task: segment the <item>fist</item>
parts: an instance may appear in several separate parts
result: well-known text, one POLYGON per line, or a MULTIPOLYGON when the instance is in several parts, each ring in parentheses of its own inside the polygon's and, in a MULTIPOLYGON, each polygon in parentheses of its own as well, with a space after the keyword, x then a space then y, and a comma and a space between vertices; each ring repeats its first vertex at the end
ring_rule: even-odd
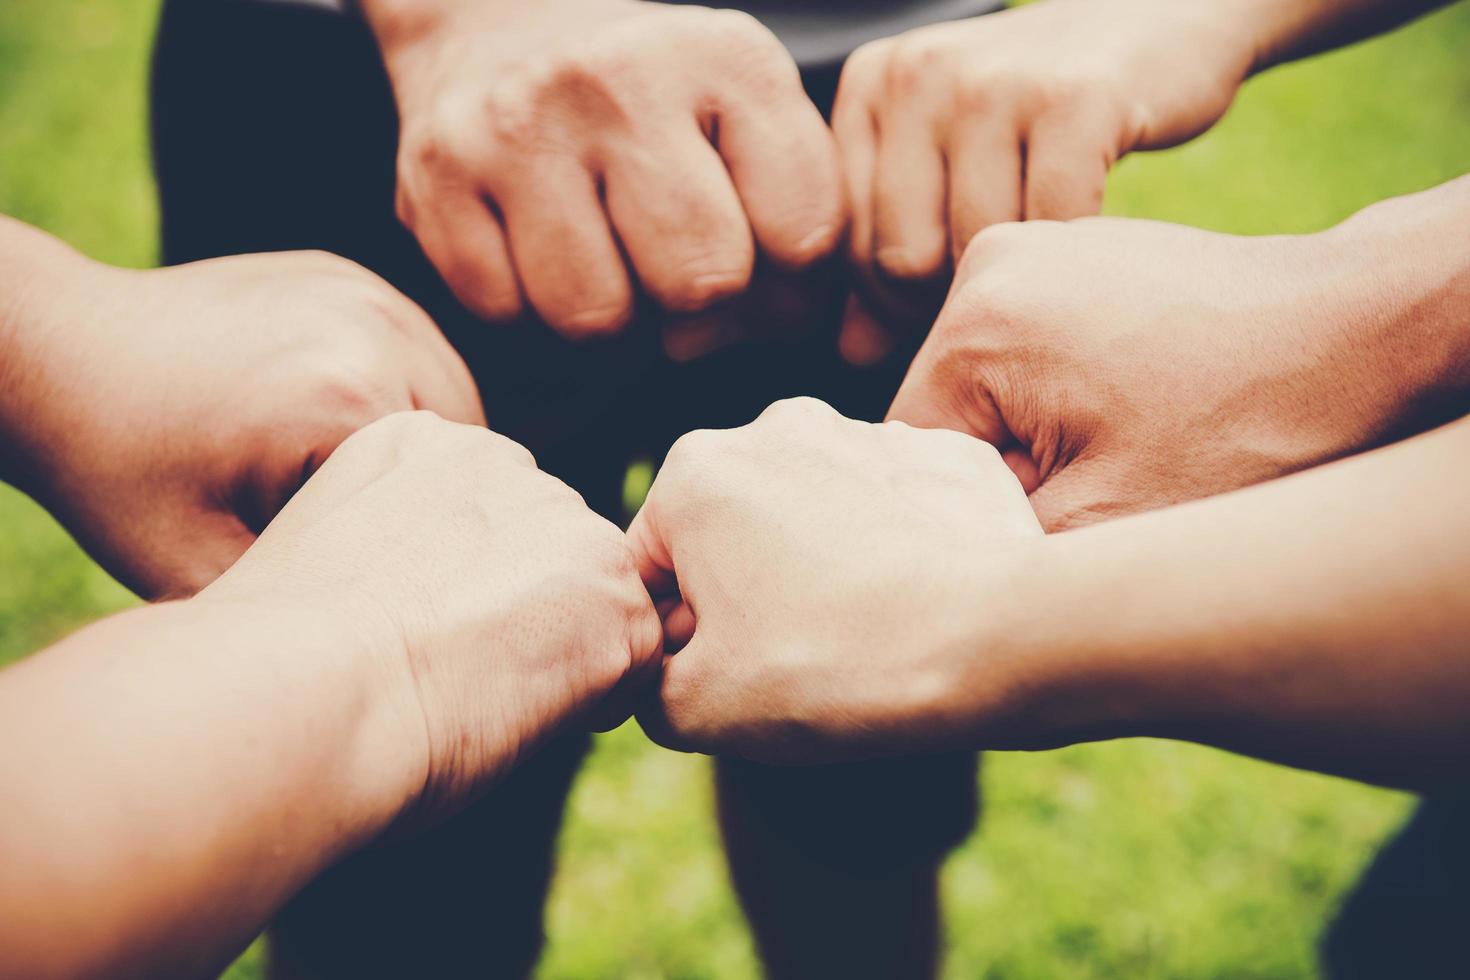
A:
POLYGON ((88 265, 67 293, 47 299, 36 335, 48 348, 32 381, 39 391, 29 429, 26 474, 22 479, 111 573, 146 598, 193 593, 228 568, 304 481, 350 433, 383 415, 422 406, 463 422, 484 422, 478 396, 465 366, 425 314, 377 277, 342 259, 316 252, 234 257, 145 273, 88 265))
POLYGON ((997 667, 972 684, 972 617, 1003 554, 1039 537, 1040 530, 1017 481, 990 445, 955 433, 917 430, 896 422, 876 425, 848 420, 818 401, 799 399, 775 404, 751 425, 728 431, 691 433, 676 443, 628 534, 642 577, 662 603, 669 646, 681 650, 665 660, 660 690, 639 718, 652 739, 672 747, 777 762, 824 762, 975 745, 973 711, 958 704, 960 694, 982 689, 996 711, 1009 697, 1008 671, 997 667))
POLYGON ((481 427, 455 424, 421 411, 386 417, 349 438, 272 523, 246 555, 208 591, 213 596, 334 612, 382 651, 385 681, 416 700, 429 774, 419 808, 428 817, 445 813, 497 778, 554 731, 588 715, 620 684, 650 673, 660 648, 660 623, 620 530, 588 509, 574 490, 538 470, 526 449, 481 427))
POLYGON ((950 299, 910 370, 890 410, 890 418, 968 433, 999 446, 1029 491, 1037 514, 1048 529, 1063 529, 1246 486, 1335 458, 1378 441, 1411 405, 1412 390, 1389 365, 1408 365, 1390 291, 1381 286, 1380 248, 1354 240, 1353 222, 1319 235, 1243 238, 1147 221, 1093 218, 1068 223, 1034 222, 993 226, 975 239, 962 261, 950 299))
POLYGON ((845 213, 833 139, 802 88, 797 68, 776 38, 745 13, 628 0, 545 0, 523 5, 444 0, 410 18, 397 12, 394 0, 366 0, 365 7, 382 45, 402 116, 397 199, 399 214, 460 300, 489 320, 510 320, 527 307, 569 338, 617 331, 630 319, 639 289, 673 313, 692 314, 747 287, 759 251, 778 266, 802 267, 833 251, 844 229, 845 213))
POLYGON ((913 302, 915 284, 942 285, 973 235, 991 224, 1024 219, 1068 219, 1098 212, 1110 166, 1130 150, 1162 148, 1191 138, 1218 120, 1252 67, 1256 48, 1240 17, 1211 5, 1161 0, 1051 0, 973 20, 935 25, 871 43, 854 53, 844 68, 832 117, 853 210, 849 249, 871 311, 854 306, 844 334, 844 348, 870 346, 874 313, 884 323, 913 318, 897 311, 913 302))

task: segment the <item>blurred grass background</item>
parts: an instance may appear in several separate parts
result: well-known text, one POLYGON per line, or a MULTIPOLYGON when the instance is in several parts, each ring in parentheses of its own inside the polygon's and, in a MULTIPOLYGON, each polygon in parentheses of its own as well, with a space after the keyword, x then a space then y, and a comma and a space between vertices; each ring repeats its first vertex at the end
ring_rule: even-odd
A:
MULTIPOLYGON (((986 810, 982 828, 951 861, 945 874, 949 978, 1312 977, 1315 939, 1355 875, 1412 803, 1402 795, 1285 770, 1190 746, 1138 740, 1035 755, 993 754, 983 770, 986 810)), ((1273 72, 1249 85, 1222 126, 1184 149, 1126 159, 1108 189, 1108 211, 1251 234, 1319 230, 1373 200, 1430 186, 1470 170, 1470 5, 1461 4, 1383 39, 1273 72)), ((630 726, 601 740, 571 799, 548 921, 550 940, 539 977, 744 978, 757 974, 752 946, 726 880, 712 818, 707 764, 654 749, 630 726)), ((154 207, 147 158, 145 79, 156 0, 6 0, 0 7, 0 211, 45 228, 98 258, 131 266, 155 259, 154 207)), ((134 601, 84 556, 45 514, 16 492, 0 487, 0 664, 27 655, 76 626, 134 601)), ((262 975, 258 946, 231 969, 238 980, 262 975)), ((44 747, 8 746, 4 750, 44 754, 44 747)))

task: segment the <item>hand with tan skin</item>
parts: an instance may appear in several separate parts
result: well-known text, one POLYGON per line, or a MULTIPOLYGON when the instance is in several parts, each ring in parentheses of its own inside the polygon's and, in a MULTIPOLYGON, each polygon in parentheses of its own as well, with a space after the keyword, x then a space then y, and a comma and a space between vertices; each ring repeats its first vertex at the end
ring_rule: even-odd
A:
POLYGON ((756 422, 737 430, 692 432, 676 443, 627 535, 644 580, 663 603, 670 648, 683 648, 666 659, 660 697, 640 717, 649 736, 662 744, 737 755, 765 762, 824 762, 860 755, 919 753, 955 746, 958 736, 944 713, 932 714, 922 729, 910 725, 915 713, 928 713, 945 680, 940 668, 962 636, 969 582, 1003 552, 1040 537, 1041 531, 1015 479, 992 446, 954 433, 854 422, 811 398, 773 404, 756 422))
POLYGON ((1225 112, 1248 76, 1285 60, 1368 35, 1439 5, 1444 0, 1345 0, 1216 0, 1194 3, 1171 0, 1045 0, 991 16, 925 27, 866 45, 853 54, 844 70, 833 114, 853 215, 848 251, 868 302, 852 304, 843 343, 852 360, 870 360, 885 350, 899 301, 921 284, 943 284, 973 236, 991 224, 1028 219, 1065 220, 1098 213, 1110 167, 1129 152, 1173 147, 1210 128, 1225 112))
POLYGON ((1470 618, 1464 583, 1470 572, 1470 517, 1462 498, 1470 467, 1470 418, 1386 448, 1243 491, 1064 534, 1042 536, 1016 481, 989 446, 958 435, 852 422, 817 404, 783 403, 745 429, 691 435, 672 454, 628 535, 642 575, 663 600, 666 635, 679 651, 666 657, 659 691, 639 716, 651 738, 673 748, 795 764, 952 749, 1033 749, 1128 735, 1187 739, 1309 768, 1420 790, 1459 785, 1470 759, 1470 662, 1463 645, 1470 618))
POLYGON ((573 491, 537 469, 526 450, 480 427, 454 424, 421 412, 386 417, 349 438, 226 575, 193 598, 132 610, 95 625, 0 673, 0 733, 11 746, 44 746, 45 765, 23 750, 0 755, 0 780, 6 788, 6 832, 0 836, 0 977, 193 977, 217 974, 259 931, 270 915, 315 874, 388 831, 411 830, 452 814, 565 726, 583 723, 608 695, 656 665, 660 623, 619 530, 589 511, 573 491))
POLYGON ((11 278, 0 301, 0 430, 6 437, 0 456, 0 475, 29 492, 56 515, 103 566, 145 597, 192 593, 229 567, 309 475, 353 432, 384 414, 425 407, 457 421, 484 423, 478 394, 465 366, 425 314, 381 279, 343 259, 317 252, 231 257, 160 270, 124 270, 92 262, 35 229, 0 217, 0 250, 11 278))
POLYGON ((568 338, 613 333, 629 322, 640 289, 672 313, 696 313, 747 288, 758 252, 779 267, 801 268, 834 251, 845 227, 845 212, 834 141, 801 85, 796 65, 774 36, 745 13, 628 0, 364 0, 363 9, 383 51, 401 116, 397 201, 400 216, 463 304, 490 321, 509 321, 528 308, 568 338))
POLYGON ((1470 393, 1470 255, 1462 233, 1470 214, 1470 177, 1427 192, 1375 205, 1325 233, 1247 239, 1154 222, 1101 218, 994 226, 976 238, 964 257, 949 300, 890 408, 890 417, 923 427, 951 428, 985 439, 1005 451, 1047 529, 1068 528, 1247 486, 1362 450, 1445 418, 1446 406, 1470 393))

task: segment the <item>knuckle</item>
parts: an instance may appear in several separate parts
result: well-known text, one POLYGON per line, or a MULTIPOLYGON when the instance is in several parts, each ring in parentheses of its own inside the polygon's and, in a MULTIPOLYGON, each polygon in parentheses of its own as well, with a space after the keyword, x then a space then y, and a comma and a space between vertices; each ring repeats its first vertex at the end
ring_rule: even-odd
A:
POLYGON ((757 18, 748 12, 731 8, 722 8, 709 11, 700 20, 712 39, 727 50, 739 50, 766 53, 785 52, 783 48, 773 33, 757 18))
POLYGON ((689 260, 681 264, 681 273, 660 289, 660 299, 664 306, 675 312, 688 313, 699 312, 720 301, 742 292, 749 285, 752 274, 752 267, 723 255, 713 257, 689 260))
POLYGON ((524 305, 518 289, 486 283, 485 278, 479 274, 460 270, 452 273, 445 278, 452 290, 465 306, 472 310, 483 320, 500 323, 516 320, 524 311, 524 305))
POLYGON ((841 241, 845 226, 841 197, 835 194, 827 201, 819 201, 809 210, 793 219, 783 236, 785 240, 781 246, 780 260, 789 267, 802 268, 815 264, 833 253, 841 241))
POLYGON ((763 411, 760 418, 773 421, 798 420, 809 420, 819 418, 836 418, 838 413, 826 402, 811 396, 799 396, 774 402, 763 411))
POLYGON ((986 268, 1015 247, 1027 233, 1027 226, 1020 222, 1004 222, 988 226, 975 234, 965 246, 956 274, 957 278, 964 282, 979 276, 986 268))
POLYGON ((920 90, 935 74, 942 56, 941 48, 927 41, 911 38, 901 38, 891 43, 892 47, 883 66, 883 82, 889 92, 899 96, 911 94, 920 90))
POLYGON ((318 367, 311 383, 312 398, 321 414, 336 423, 358 428, 389 414, 398 406, 391 397, 389 387, 372 369, 356 368, 341 362, 318 367))
POLYGON ((1008 78, 991 71, 978 69, 961 72, 954 90, 955 105, 961 113, 973 116, 987 115, 996 110, 1012 96, 1013 85, 1008 78))
POLYGON ((583 308, 566 313, 548 316, 548 320, 559 333, 572 338, 589 337, 615 333, 625 328, 632 317, 633 309, 631 299, 583 308))
POLYGON ((1099 91, 1100 80, 1092 79, 1080 72, 1053 72, 1042 78, 1033 79, 1029 85, 1033 112, 1039 113, 1064 111, 1090 103, 1099 91))
POLYGON ((863 45, 855 50, 849 57, 842 71, 842 80, 852 84, 869 81, 881 77, 884 67, 891 56, 893 45, 892 39, 884 38, 863 45))
POLYGON ((703 461, 718 455, 720 451, 718 444, 721 433, 711 429, 696 429, 685 433, 676 440, 668 451, 660 471, 660 477, 675 477, 681 475, 683 471, 701 465, 703 461))

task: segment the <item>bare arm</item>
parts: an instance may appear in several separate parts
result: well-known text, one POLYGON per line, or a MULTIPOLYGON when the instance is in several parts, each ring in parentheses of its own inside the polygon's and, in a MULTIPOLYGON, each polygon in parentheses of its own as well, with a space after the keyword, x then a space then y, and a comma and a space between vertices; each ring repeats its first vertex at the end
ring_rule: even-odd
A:
POLYGON ((385 644, 375 648, 353 624, 285 609, 197 599, 131 611, 98 623, 0 675, 0 781, 4 797, 0 855, 0 976, 203 976, 219 970, 257 933, 272 911, 322 867, 380 832, 424 785, 424 736, 411 687, 399 682, 385 644))
POLYGON ((195 599, 122 613, 0 674, 0 977, 196 977, 223 966, 297 888, 332 861, 375 837, 393 821, 410 830, 451 814, 556 731, 585 717, 612 691, 643 672, 658 649, 658 616, 635 575, 619 529, 590 512, 575 493, 535 468, 526 450, 480 427, 454 424, 422 412, 390 416, 349 437, 232 568, 195 599))
POLYGON ((650 590, 678 595, 665 620, 670 643, 684 647, 666 662, 659 696, 640 716, 651 736, 672 747, 786 763, 841 760, 958 748, 1036 748, 1109 737, 1158 736, 1192 740, 1338 774, 1422 790, 1464 779, 1470 765, 1470 520, 1463 489, 1470 478, 1470 419, 1371 453, 1223 496, 1044 538, 1018 484, 992 447, 953 432, 851 422, 814 403, 780 403, 743 430, 687 435, 672 453, 628 535, 650 590))
MULTIPOLYGON (((1090 737, 1155 735, 1199 741, 1295 765, 1422 790, 1465 778, 1470 766, 1470 514, 1463 491, 1470 476, 1470 420, 1375 452, 1230 495, 1050 537, 1025 560, 1002 601, 984 604, 996 621, 977 650, 1007 649, 1038 668, 1014 732, 1050 743, 1090 737)), ((972 657, 970 681, 982 684, 990 653, 972 657)))
POLYGON ((1294 0, 1288 3, 1276 0, 1244 0, 1253 9, 1251 14, 1259 25, 1256 71, 1263 70, 1271 66, 1352 43, 1398 27, 1432 10, 1448 5, 1453 0, 1294 0))

